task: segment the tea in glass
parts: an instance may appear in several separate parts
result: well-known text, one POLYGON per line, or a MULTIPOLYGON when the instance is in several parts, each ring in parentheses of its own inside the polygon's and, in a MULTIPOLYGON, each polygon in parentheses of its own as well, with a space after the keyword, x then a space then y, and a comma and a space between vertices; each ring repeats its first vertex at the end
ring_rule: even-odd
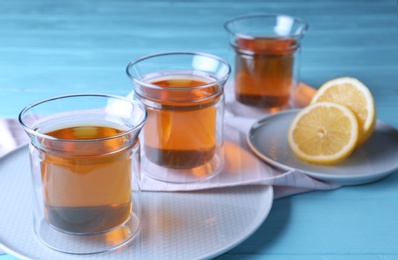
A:
MULTIPOLYGON (((179 169, 185 169, 194 168, 205 164, 213 158, 216 150, 216 126, 217 112, 216 105, 221 101, 222 97, 221 93, 210 98, 206 98, 207 95, 211 94, 211 90, 205 91, 192 90, 182 94, 178 92, 169 92, 162 97, 157 103, 162 106, 160 109, 153 107, 147 107, 148 115, 148 127, 144 130, 145 148, 145 153, 149 160, 161 166, 179 169), (198 99, 201 100, 192 104, 192 99, 198 99), (178 102, 178 100, 185 99, 187 102, 178 102)), ((191 87, 198 87, 209 83, 208 79, 196 77, 171 76, 168 78, 160 78, 149 81, 150 83, 166 89, 172 88, 191 87)))
POLYGON ((46 219, 51 226, 61 231, 79 234, 91 234, 105 232, 114 228, 127 221, 132 212, 131 184, 132 166, 132 151, 138 140, 125 147, 121 147, 126 140, 126 136, 116 137, 125 131, 110 126, 96 125, 78 125, 76 126, 63 128, 43 133, 46 135, 57 139, 57 141, 46 140, 46 151, 41 151, 41 171, 44 193, 44 210, 46 219), (113 138, 105 141, 87 143, 83 141, 103 139, 104 138, 113 138), (56 151, 51 148, 56 146, 62 153, 56 151), (78 140, 84 142, 68 142, 68 140, 78 140))
POLYGON ((148 112, 148 120, 143 131, 145 160, 149 160, 147 164, 143 163, 146 174, 156 179, 171 182, 188 182, 195 181, 209 177, 220 171, 223 163, 222 144, 222 129, 224 102, 223 87, 229 73, 229 65, 220 59, 213 56, 197 53, 168 53, 145 57, 129 64, 128 71, 133 80, 136 98, 144 104, 148 112), (151 68, 148 64, 152 64, 153 70, 146 70, 141 74, 135 73, 142 68, 151 68), (174 67, 182 68, 175 70, 169 70, 174 67))
POLYGON ((236 72, 235 76, 236 94, 237 101, 248 105, 259 107, 278 107, 286 105, 289 101, 292 88, 294 85, 294 56, 297 46, 294 39, 284 39, 280 40, 256 38, 254 39, 238 39, 235 49, 236 53, 235 64, 236 72), (245 49, 247 52, 240 52, 240 49, 245 49), (252 53, 248 53, 249 49, 252 53))
POLYGON ((238 102, 252 107, 265 108, 280 108, 286 106, 289 102, 293 93, 299 82, 299 60, 300 40, 308 26, 300 19, 283 15, 254 15, 235 18, 226 23, 225 27, 229 34, 230 38, 230 43, 235 52, 235 97, 238 102))
POLYGON ((79 94, 52 98, 38 102, 27 107, 20 113, 19 121, 31 139, 29 149, 34 195, 34 229, 37 236, 44 244, 58 251, 76 254, 86 254, 102 252, 117 248, 131 241, 138 233, 141 221, 141 204, 139 192, 140 166, 140 144, 138 136, 147 118, 147 114, 143 105, 131 100, 116 96, 97 94, 79 94))

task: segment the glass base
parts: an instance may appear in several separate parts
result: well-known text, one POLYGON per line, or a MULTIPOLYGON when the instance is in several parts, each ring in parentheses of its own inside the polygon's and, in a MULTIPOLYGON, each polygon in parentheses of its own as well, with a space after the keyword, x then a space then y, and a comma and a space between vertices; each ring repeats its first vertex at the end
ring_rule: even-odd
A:
POLYGON ((269 114, 275 113, 281 111, 294 108, 295 106, 291 100, 288 104, 278 107, 264 108, 254 107, 243 104, 235 100, 231 102, 226 104, 226 106, 227 110, 231 111, 234 115, 238 116, 256 118, 261 118, 269 114))
POLYGON ((120 247, 132 241, 138 233, 140 228, 140 222, 138 217, 133 213, 126 222, 118 227, 107 232, 96 234, 78 235, 65 233, 52 228, 44 218, 39 223, 35 223, 35 231, 36 235, 42 243, 51 248, 58 251, 71 254, 94 254, 109 251, 120 247))
POLYGON ((163 182, 174 183, 191 183, 199 181, 206 180, 218 174, 222 169, 224 161, 222 156, 216 154, 209 162, 203 165, 194 168, 184 169, 177 169, 160 166, 150 161, 147 157, 143 156, 141 160, 142 173, 149 177, 163 182))

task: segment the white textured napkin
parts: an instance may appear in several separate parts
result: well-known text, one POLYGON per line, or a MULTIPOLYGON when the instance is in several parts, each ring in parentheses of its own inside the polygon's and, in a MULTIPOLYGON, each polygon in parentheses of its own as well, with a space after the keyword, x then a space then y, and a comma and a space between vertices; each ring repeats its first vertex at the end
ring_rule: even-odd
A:
MULTIPOLYGON (((226 106, 224 134, 224 153, 225 159, 224 166, 221 172, 215 176, 207 180, 185 184, 167 183, 155 180, 144 175, 141 180, 141 186, 143 190, 152 191, 185 191, 243 185, 273 185, 274 189, 274 197, 278 198, 308 191, 315 190, 322 190, 335 189, 341 186, 322 182, 312 178, 305 174, 297 170, 287 171, 281 170, 270 166, 260 159, 252 152, 247 143, 247 135, 252 125, 259 119, 265 117, 267 114, 278 111, 264 111, 249 108, 236 102, 233 97, 232 85, 228 84, 225 89, 226 101, 226 106)), ((290 105, 291 108, 296 107, 302 107, 308 104, 315 90, 305 84, 301 84, 298 88, 296 94, 296 98, 290 105)))

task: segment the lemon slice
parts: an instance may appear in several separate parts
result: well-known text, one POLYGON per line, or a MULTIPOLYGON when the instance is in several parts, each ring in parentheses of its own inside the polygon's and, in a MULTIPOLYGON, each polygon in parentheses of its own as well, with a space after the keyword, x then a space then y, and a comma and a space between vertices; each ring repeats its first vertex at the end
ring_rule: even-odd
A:
POLYGON ((359 126, 359 136, 357 146, 363 143, 370 137, 374 130, 376 122, 376 111, 373 96, 367 87, 357 79, 348 77, 343 77, 328 81, 321 86, 312 98, 311 103, 326 101, 340 104, 348 107, 353 111, 357 118, 359 126))
POLYGON ((328 102, 320 102, 309 105, 297 114, 290 125, 288 133, 288 142, 294 154, 299 158, 310 163, 323 164, 334 164, 340 162, 349 156, 355 149, 358 137, 358 123, 355 114, 348 108, 339 104, 328 102))

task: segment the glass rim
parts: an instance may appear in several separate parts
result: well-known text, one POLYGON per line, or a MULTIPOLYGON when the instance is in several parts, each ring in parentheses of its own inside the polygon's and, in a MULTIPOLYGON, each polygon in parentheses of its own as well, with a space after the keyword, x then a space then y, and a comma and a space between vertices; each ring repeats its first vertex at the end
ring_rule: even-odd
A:
POLYGON ((231 67, 229 63, 223 59, 217 56, 208 53, 192 51, 172 51, 170 52, 159 52, 146 55, 137 58, 133 60, 127 65, 126 69, 126 73, 131 80, 135 83, 145 87, 153 89, 173 91, 174 90, 179 91, 201 89, 211 87, 215 85, 220 85, 220 83, 227 81, 228 78, 231 72, 231 67), (132 67, 142 61, 148 60, 156 57, 165 56, 171 56, 173 55, 179 55, 198 56, 202 56, 210 58, 216 60, 226 66, 227 68, 225 75, 209 83, 198 86, 192 87, 169 87, 166 89, 158 85, 142 81, 131 75, 130 70, 132 67))
POLYGON ((295 37, 301 37, 308 29, 308 24, 301 18, 294 16, 283 14, 277 14, 265 13, 263 14, 253 14, 245 15, 234 17, 228 20, 224 23, 224 29, 229 33, 239 38, 248 39, 254 39, 259 37, 257 36, 253 36, 248 34, 240 33, 237 32, 231 29, 229 26, 230 25, 237 21, 244 20, 246 20, 256 18, 265 18, 286 17, 290 18, 293 20, 299 22, 302 26, 303 29, 301 33, 297 33, 291 34, 284 36, 265 36, 261 38, 275 38, 279 39, 295 37))
POLYGON ((141 128, 147 120, 148 114, 143 104, 135 100, 120 96, 116 95, 109 94, 95 93, 79 93, 75 94, 60 95, 48 98, 37 101, 28 105, 22 109, 18 116, 18 120, 23 129, 28 133, 38 137, 43 138, 48 140, 68 142, 75 143, 81 143, 94 142, 105 141, 114 139, 122 137, 134 132, 141 128), (58 138, 45 134, 36 131, 30 127, 26 125, 23 119, 23 115, 27 113, 31 109, 42 104, 61 99, 73 98, 76 97, 98 97, 111 98, 120 100, 125 101, 135 106, 138 106, 145 113, 140 123, 133 127, 118 134, 109 137, 89 139, 66 139, 58 138))

